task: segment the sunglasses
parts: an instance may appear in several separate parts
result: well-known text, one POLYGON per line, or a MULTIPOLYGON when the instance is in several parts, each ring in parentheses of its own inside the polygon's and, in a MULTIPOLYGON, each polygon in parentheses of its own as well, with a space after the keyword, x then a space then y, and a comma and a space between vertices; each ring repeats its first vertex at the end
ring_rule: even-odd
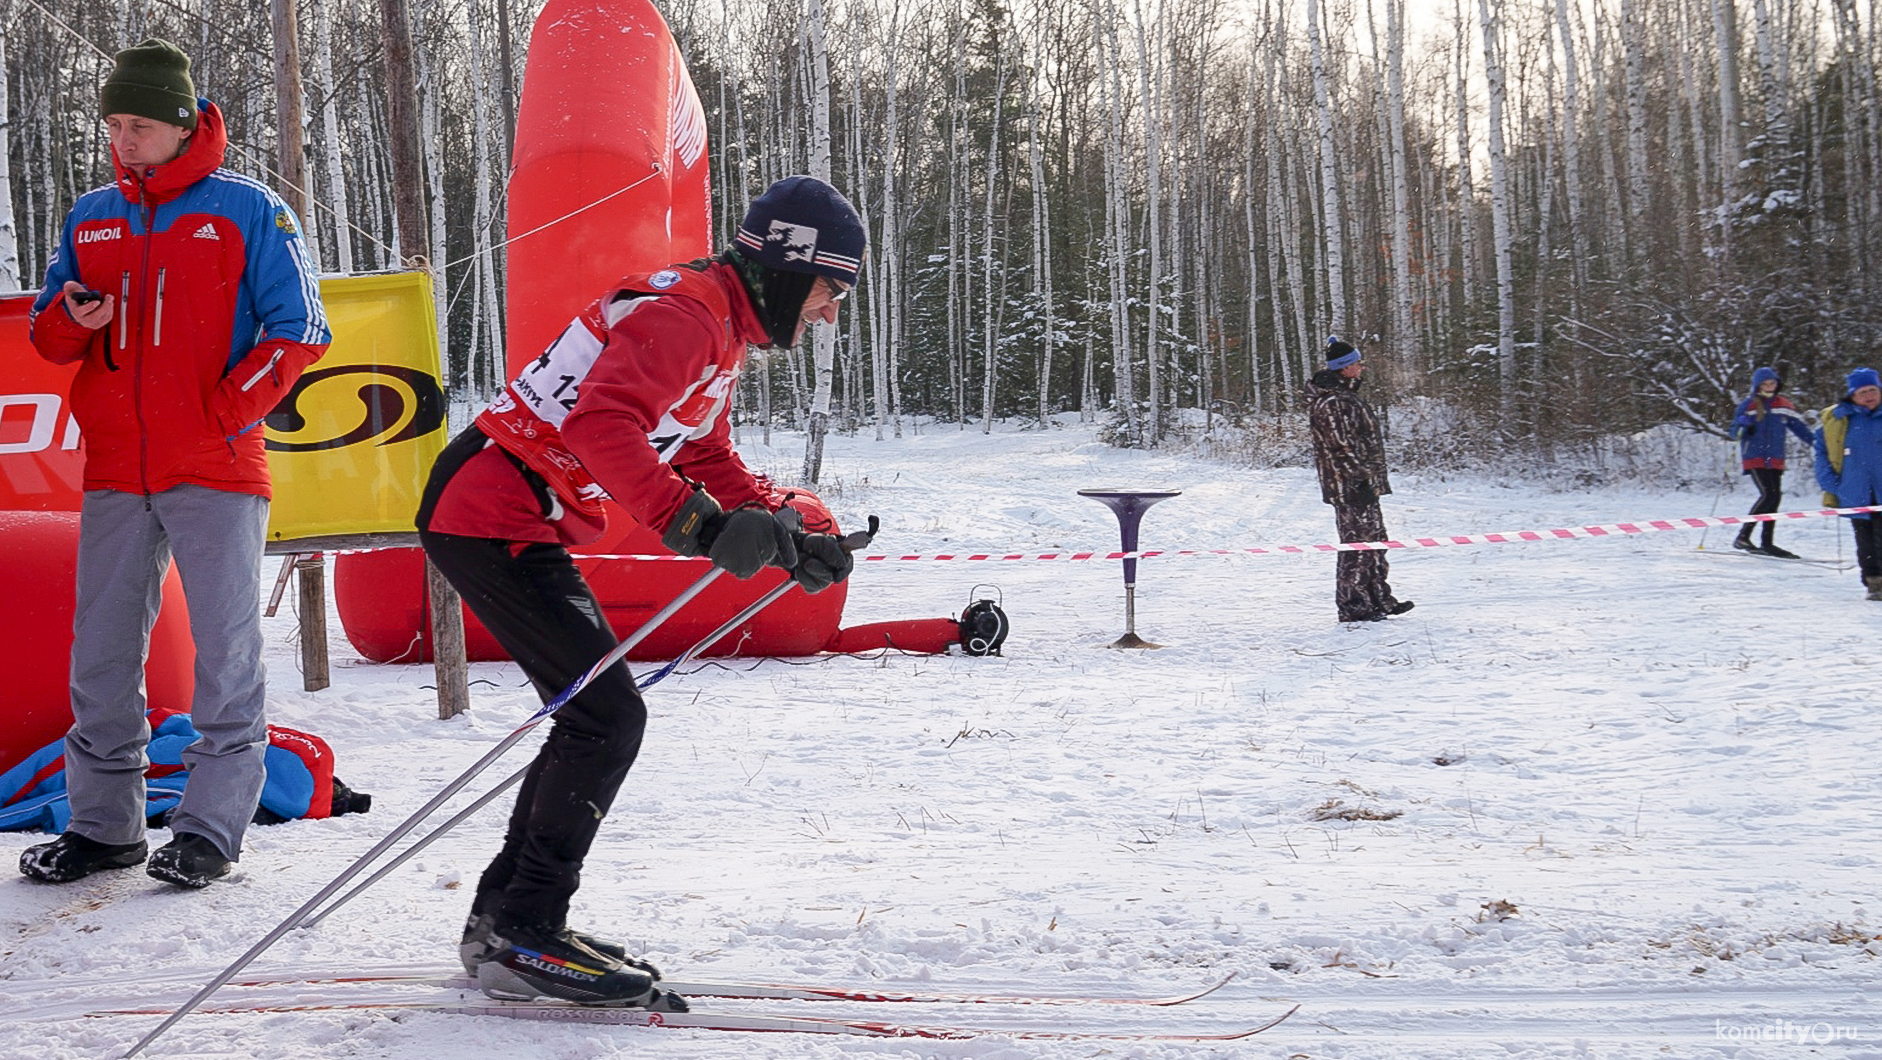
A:
POLYGON ((830 300, 834 302, 840 302, 847 298, 853 288, 849 286, 841 286, 838 281, 826 276, 824 280, 831 293, 830 300))

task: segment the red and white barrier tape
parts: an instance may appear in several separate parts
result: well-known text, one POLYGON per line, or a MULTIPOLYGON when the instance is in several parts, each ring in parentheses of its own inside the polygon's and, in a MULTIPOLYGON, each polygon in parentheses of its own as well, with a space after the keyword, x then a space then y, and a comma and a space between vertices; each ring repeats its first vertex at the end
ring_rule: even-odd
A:
MULTIPOLYGON (((1353 551, 1396 550, 1611 537, 1768 522, 1882 512, 1882 505, 1718 517, 1693 517, 1574 527, 1364 542, 1328 543, 1228 549, 1153 550, 1099 552, 924 554, 864 554, 854 557, 860 562, 935 562, 1116 560, 1167 557, 1241 555, 1293 555, 1353 551)), ((656 561, 683 559, 672 555, 575 555, 577 560, 594 559, 656 561)))

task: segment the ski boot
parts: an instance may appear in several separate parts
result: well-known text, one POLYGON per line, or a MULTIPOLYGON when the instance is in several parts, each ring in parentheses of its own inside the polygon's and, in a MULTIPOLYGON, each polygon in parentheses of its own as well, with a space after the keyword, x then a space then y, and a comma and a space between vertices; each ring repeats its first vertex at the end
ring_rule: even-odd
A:
MULTIPOLYGON (((473 912, 467 916, 459 946, 460 961, 468 975, 475 977, 479 965, 491 959, 505 947, 495 936, 495 914, 473 912)), ((661 973, 650 961, 630 956, 622 944, 594 936, 580 931, 570 930, 569 935, 578 942, 603 957, 647 973, 656 981, 661 978, 661 973)))
POLYGON ((593 1006, 634 1007, 673 1012, 688 1011, 684 998, 656 988, 654 975, 601 954, 579 941, 566 927, 552 928, 542 925, 526 925, 488 936, 491 943, 499 948, 476 967, 476 977, 484 994, 501 1001, 558 1000, 593 1006))

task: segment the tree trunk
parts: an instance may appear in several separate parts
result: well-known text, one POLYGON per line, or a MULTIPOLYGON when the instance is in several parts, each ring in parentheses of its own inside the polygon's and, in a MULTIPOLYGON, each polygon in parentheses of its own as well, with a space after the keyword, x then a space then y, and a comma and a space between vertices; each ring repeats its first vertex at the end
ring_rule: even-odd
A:
POLYGON ((278 175, 282 185, 281 194, 285 203, 304 223, 308 216, 302 130, 303 110, 298 32, 294 0, 271 0, 275 70, 275 89, 278 175))
POLYGON ((1422 375, 1422 362, 1414 329, 1411 272, 1411 225, 1405 142, 1405 95, 1403 70, 1404 30, 1404 0, 1385 0, 1388 27, 1387 36, 1389 159, 1392 184, 1393 217, 1392 222, 1393 241, 1392 258, 1394 305, 1395 345, 1398 351, 1402 386, 1415 387, 1422 375))
POLYGON ((1003 292, 996 290, 996 235, 1001 227, 995 215, 1002 174, 1001 160, 1002 144, 1001 134, 1007 54, 1002 37, 993 90, 994 105, 992 125, 989 131, 981 225, 982 295, 979 306, 982 323, 983 370, 982 391, 982 433, 990 435, 996 388, 999 325, 1004 298, 1003 292))
POLYGON ((428 243, 428 224, 423 194, 424 176, 418 153, 420 140, 417 86, 414 72, 410 16, 406 0, 379 0, 385 43, 384 59, 388 94, 389 146, 392 163, 390 196, 395 220, 400 263, 410 255, 423 253, 428 243))
MULTIPOLYGON (((330 4, 315 3, 316 77, 321 100, 323 198, 330 220, 332 257, 328 264, 341 274, 351 274, 354 269, 350 207, 342 149, 345 139, 339 118, 338 89, 333 73, 330 4)), ((314 218, 303 218, 311 227, 314 218)))
MULTIPOLYGON (((809 100, 812 117, 810 175, 828 183, 831 174, 830 82, 825 42, 825 12, 822 0, 809 0, 808 37, 812 75, 809 100)), ((814 380, 808 420, 803 480, 812 487, 818 483, 832 395, 836 335, 833 328, 813 325, 814 380)))
POLYGON ((1341 202, 1332 105, 1330 99, 1318 0, 1308 0, 1307 15, 1312 77, 1319 131, 1319 168, 1322 191, 1322 260, 1327 289, 1318 300, 1320 311, 1315 317, 1325 325, 1320 329, 1334 335, 1347 329, 1347 308, 1344 269, 1344 224, 1341 202))
POLYGON ((14 291, 22 288, 18 238, 13 207, 13 191, 10 162, 11 126, 4 118, 11 113, 8 100, 10 73, 8 28, 12 23, 12 3, 0 4, 0 291, 14 291))
POLYGON ((1492 214, 1498 309, 1499 411, 1506 429, 1513 424, 1516 407, 1517 369, 1514 346, 1514 298, 1511 208, 1508 183, 1508 168, 1503 129, 1503 113, 1506 89, 1501 53, 1499 24, 1492 12, 1491 0, 1479 0, 1488 102, 1488 140, 1492 187, 1492 214))
MULTIPOLYGON (((1037 79, 1029 79, 1027 91, 1028 162, 1032 190, 1033 262, 1034 284, 1033 302, 1040 316, 1041 337, 1037 377, 1037 415, 1042 427, 1050 422, 1050 385, 1057 333, 1057 324, 1055 319, 1050 230, 1050 197, 1046 181, 1040 115, 1039 84, 1037 79)), ((1035 51, 1043 52, 1036 36, 1035 51)))
POLYGON ((1580 132, 1578 121, 1580 85, 1575 36, 1569 13, 1569 0, 1556 0, 1556 10, 1563 61, 1563 160, 1567 210, 1572 248, 1571 265, 1573 280, 1570 296, 1572 306, 1579 304, 1580 293, 1588 280, 1588 239, 1583 223, 1583 195, 1581 179, 1580 132))
MULTIPOLYGON (((1719 93, 1721 205, 1730 209, 1740 198, 1740 164, 1742 152, 1740 139, 1741 119, 1738 90, 1736 13, 1732 0, 1712 0, 1711 4, 1716 38, 1715 46, 1718 59, 1718 89, 1719 93)), ((1720 266, 1730 266, 1733 242, 1729 223, 1720 225, 1721 250, 1720 266)))

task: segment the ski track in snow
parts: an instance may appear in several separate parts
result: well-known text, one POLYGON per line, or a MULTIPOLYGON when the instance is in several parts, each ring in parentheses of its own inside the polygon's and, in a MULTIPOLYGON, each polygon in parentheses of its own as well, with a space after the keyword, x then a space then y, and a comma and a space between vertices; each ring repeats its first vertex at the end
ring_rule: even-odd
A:
MULTIPOLYGON (((700 1002, 748 1011, 1027 1030, 1220 1031, 1256 1025, 1300 1002, 1291 1021, 1236 1043, 862 1040, 556 1025, 467 1016, 360 1012, 189 1015, 148 1050, 151 1057, 996 1058, 1882 1057, 1877 991, 1878 733, 1872 714, 1882 606, 1864 601, 1854 571, 1700 554, 1729 546, 1730 529, 1392 553, 1393 585, 1417 610, 1382 624, 1334 623, 1331 555, 1153 558, 1138 567, 1137 629, 1161 651, 1107 651, 1124 624, 1117 562, 859 563, 844 624, 959 614, 979 585, 998 589, 1014 628, 1003 658, 890 656, 696 662, 651 690, 648 740, 588 862, 572 922, 622 939, 675 975, 1004 993, 1172 994, 1238 975, 1216 995, 1173 1009, 700 1002)), ((268 619, 271 721, 324 735, 346 782, 376 797, 371 814, 252 829, 237 880, 186 893, 131 872, 56 888, 0 877, 0 1060, 117 1056, 157 1017, 80 1018, 91 1008, 153 1007, 185 998, 534 711, 537 700, 510 664, 473 664, 471 715, 438 722, 430 667, 365 664, 333 628, 333 687, 300 692, 293 615, 268 619)), ((1333 540, 1311 469, 1260 470, 1166 453, 1112 450, 1087 427, 982 433, 927 425, 903 439, 830 438, 822 492, 846 528, 882 516, 877 552, 912 554, 1116 549, 1116 520, 1080 487, 1180 487, 1143 518, 1144 549, 1212 549, 1333 540)), ((476 876, 499 840, 506 796, 316 928, 290 933, 249 969, 255 974, 448 963, 476 876)), ((1624 485, 1561 493, 1522 483, 1400 474, 1383 508, 1394 536, 1489 532, 1744 510, 1749 488, 1671 493, 1624 485)), ((1849 554, 1840 521, 1784 523, 1778 541, 1813 558, 1849 554)), ((742 447, 753 467, 787 478, 801 460, 801 435, 742 447)), ((471 786, 478 793, 527 761, 520 748, 471 786)), ((1802 468, 1788 476, 1789 508, 1815 504, 1802 468)), ((43 836, 0 833, 6 860, 43 836)))

